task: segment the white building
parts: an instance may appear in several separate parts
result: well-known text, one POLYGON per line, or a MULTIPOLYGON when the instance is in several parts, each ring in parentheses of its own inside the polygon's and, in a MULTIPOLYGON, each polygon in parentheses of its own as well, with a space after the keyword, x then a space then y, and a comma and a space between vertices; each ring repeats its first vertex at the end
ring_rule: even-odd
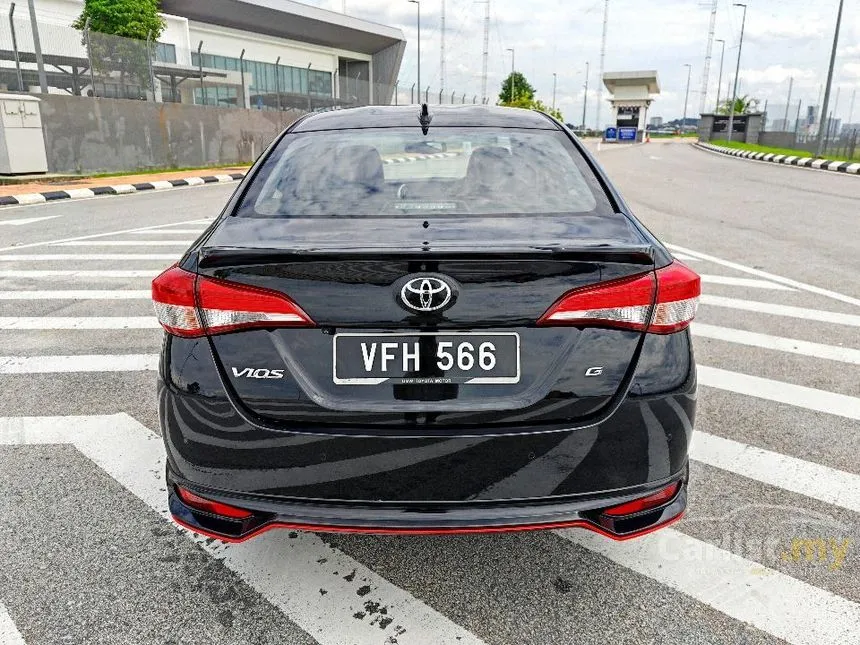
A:
MULTIPOLYGON (((36 15, 49 92, 119 97, 270 109, 293 107, 312 108, 337 104, 389 103, 406 44, 401 30, 287 0, 161 0, 166 28, 153 45, 154 59, 147 74, 156 81, 136 83, 120 73, 91 73, 85 36, 70 27, 83 8, 83 0, 35 0, 36 15)), ((14 16, 15 33, 21 77, 26 91, 39 91, 40 86, 27 3, 18 1, 14 16)), ((0 85, 9 90, 20 90, 9 20, 0 21, 0 85)), ((98 56, 98 43, 107 40, 104 36, 92 34, 94 41, 88 49, 98 56)), ((9 15, 10 0, 0 0, 0 11, 4 17, 9 15)), ((144 56, 144 73, 149 58, 144 56)))

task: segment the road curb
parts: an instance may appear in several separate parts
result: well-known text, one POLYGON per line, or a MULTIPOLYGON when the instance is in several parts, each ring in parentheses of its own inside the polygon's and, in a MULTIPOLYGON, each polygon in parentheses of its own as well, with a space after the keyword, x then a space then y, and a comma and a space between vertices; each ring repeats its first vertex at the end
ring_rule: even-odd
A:
POLYGON ((737 157, 786 165, 851 174, 860 175, 860 163, 845 162, 811 157, 804 157, 774 154, 735 149, 701 142, 697 142, 695 146, 710 151, 737 157))
POLYGON ((55 190, 37 193, 30 193, 7 196, 0 196, 0 207, 14 205, 27 205, 61 200, 90 198, 98 196, 127 194, 151 190, 159 191, 174 188, 215 183, 225 183, 239 181, 244 178, 245 173, 233 173, 207 176, 198 176, 185 178, 128 184, 120 184, 109 186, 97 186, 90 188, 79 188, 64 190, 55 190))

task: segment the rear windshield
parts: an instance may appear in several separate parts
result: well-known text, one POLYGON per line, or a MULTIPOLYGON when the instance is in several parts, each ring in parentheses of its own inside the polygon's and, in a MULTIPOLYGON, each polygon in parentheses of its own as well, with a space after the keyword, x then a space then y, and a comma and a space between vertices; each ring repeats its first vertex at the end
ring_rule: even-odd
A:
POLYGON ((244 195, 235 214, 241 217, 394 217, 411 216, 569 214, 613 214, 611 204, 584 159, 564 133, 556 131, 485 128, 431 128, 426 136, 417 127, 398 129, 363 129, 287 134, 269 156, 244 195))

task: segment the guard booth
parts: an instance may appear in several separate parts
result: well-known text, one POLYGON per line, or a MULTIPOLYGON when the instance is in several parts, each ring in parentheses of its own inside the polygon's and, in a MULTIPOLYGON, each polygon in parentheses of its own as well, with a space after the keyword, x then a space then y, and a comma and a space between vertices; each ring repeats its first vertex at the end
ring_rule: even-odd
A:
MULTIPOLYGON (((732 120, 732 140, 755 144, 759 143, 759 136, 763 128, 764 113, 735 114, 732 120)), ((700 117, 698 129, 699 140, 705 142, 713 140, 724 140, 728 139, 729 116, 724 114, 704 113, 700 117)))
POLYGON ((647 113, 654 96, 660 93, 660 89, 657 72, 653 70, 648 71, 608 72, 603 75, 603 83, 611 95, 609 99, 611 107, 609 126, 604 130, 604 142, 629 142, 642 141, 646 133, 647 113))

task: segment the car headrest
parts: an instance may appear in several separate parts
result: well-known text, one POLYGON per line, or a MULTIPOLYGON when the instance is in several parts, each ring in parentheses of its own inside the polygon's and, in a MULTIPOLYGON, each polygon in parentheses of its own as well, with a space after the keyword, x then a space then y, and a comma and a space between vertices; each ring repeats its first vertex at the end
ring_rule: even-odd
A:
POLYGON ((476 149, 471 153, 467 169, 467 182, 472 185, 500 185, 511 180, 516 177, 516 170, 513 158, 509 150, 499 146, 489 146, 476 149))
POLYGON ((328 180, 337 182, 344 186, 357 185, 363 187, 370 192, 377 192, 383 188, 384 182, 383 163, 379 153, 373 146, 357 145, 351 145, 337 149, 334 158, 330 160, 329 172, 333 175, 328 180))

